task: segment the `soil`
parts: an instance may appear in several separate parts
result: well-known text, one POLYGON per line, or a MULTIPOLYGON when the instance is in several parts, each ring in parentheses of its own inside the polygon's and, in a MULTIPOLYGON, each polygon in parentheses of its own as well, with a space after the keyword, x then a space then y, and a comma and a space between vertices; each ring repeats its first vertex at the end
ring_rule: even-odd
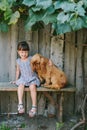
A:
MULTIPOLYGON (((76 118, 75 116, 70 119, 69 119, 63 123, 59 123, 56 118, 50 118, 43 116, 41 116, 39 115, 33 118, 29 118, 29 116, 25 114, 23 115, 0 115, 0 126, 4 125, 9 127, 10 129, 11 130, 71 130, 72 126, 78 122, 77 116, 76 118)), ((87 130, 87 128, 85 129, 82 127, 84 126, 81 126, 77 129, 76 130, 87 130)), ((3 128, 2 130, 4 130, 3 128)))

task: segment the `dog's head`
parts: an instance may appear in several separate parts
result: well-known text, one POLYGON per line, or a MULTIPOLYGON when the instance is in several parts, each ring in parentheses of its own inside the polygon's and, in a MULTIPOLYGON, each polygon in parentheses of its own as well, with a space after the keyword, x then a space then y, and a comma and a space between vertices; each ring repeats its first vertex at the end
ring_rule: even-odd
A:
POLYGON ((38 70, 42 71, 46 71, 46 65, 48 64, 49 60, 43 56, 37 53, 37 54, 34 55, 31 59, 31 66, 32 70, 37 72, 38 70))
POLYGON ((31 67, 33 71, 38 71, 36 70, 40 69, 40 65, 41 55, 39 54, 35 54, 31 59, 31 67))

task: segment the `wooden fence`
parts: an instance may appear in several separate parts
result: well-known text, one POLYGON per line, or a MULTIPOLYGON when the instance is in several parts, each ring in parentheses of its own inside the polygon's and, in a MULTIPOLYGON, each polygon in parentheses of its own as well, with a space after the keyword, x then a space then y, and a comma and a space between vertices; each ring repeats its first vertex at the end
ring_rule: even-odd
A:
MULTIPOLYGON (((0 78, 0 82, 5 82, 15 80, 15 69, 16 65, 17 51, 16 49, 18 41, 26 40, 28 43, 30 47, 30 55, 33 55, 38 52, 39 53, 49 58, 61 69, 65 72, 68 78, 68 82, 78 89, 77 90, 76 95, 67 95, 66 93, 65 103, 65 108, 64 110, 66 114, 69 110, 69 112, 72 113, 74 109, 77 110, 79 109, 85 93, 87 93, 87 29, 83 29, 76 32, 67 33, 63 35, 53 36, 52 37, 50 25, 46 26, 44 27, 46 28, 37 31, 33 31, 25 32, 24 30, 24 26, 22 21, 20 21, 18 25, 15 25, 11 27, 8 33, 0 33, 0 78), (74 107, 74 101, 75 101, 76 105, 74 107), (76 97, 75 100, 74 100, 74 97, 76 97), (68 101, 70 102, 68 105, 68 101)), ((0 111, 1 113, 6 112, 7 108, 8 110, 8 105, 6 105, 8 101, 8 99, 11 104, 12 108, 10 108, 10 111, 14 112, 18 111, 16 110, 17 104, 17 95, 14 91, 14 94, 8 93, 3 92, 2 94, 0 91, 0 111)), ((30 108, 31 102, 29 97, 30 97, 29 93, 27 93, 27 105, 26 107, 30 108)))

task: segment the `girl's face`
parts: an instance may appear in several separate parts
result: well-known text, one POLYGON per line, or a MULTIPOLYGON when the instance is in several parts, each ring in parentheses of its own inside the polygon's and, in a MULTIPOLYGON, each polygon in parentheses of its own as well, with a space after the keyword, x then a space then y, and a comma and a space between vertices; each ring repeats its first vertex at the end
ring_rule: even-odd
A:
POLYGON ((28 54, 28 51, 25 51, 21 50, 19 51, 18 52, 18 53, 20 57, 22 60, 26 60, 28 56, 29 52, 28 54))

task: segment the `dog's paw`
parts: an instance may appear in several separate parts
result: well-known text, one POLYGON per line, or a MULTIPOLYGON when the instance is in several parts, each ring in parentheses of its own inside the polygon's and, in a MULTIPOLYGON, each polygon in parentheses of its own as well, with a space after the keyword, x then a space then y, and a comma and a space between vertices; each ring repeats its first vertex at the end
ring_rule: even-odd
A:
POLYGON ((44 86, 48 86, 50 84, 45 83, 44 86))

